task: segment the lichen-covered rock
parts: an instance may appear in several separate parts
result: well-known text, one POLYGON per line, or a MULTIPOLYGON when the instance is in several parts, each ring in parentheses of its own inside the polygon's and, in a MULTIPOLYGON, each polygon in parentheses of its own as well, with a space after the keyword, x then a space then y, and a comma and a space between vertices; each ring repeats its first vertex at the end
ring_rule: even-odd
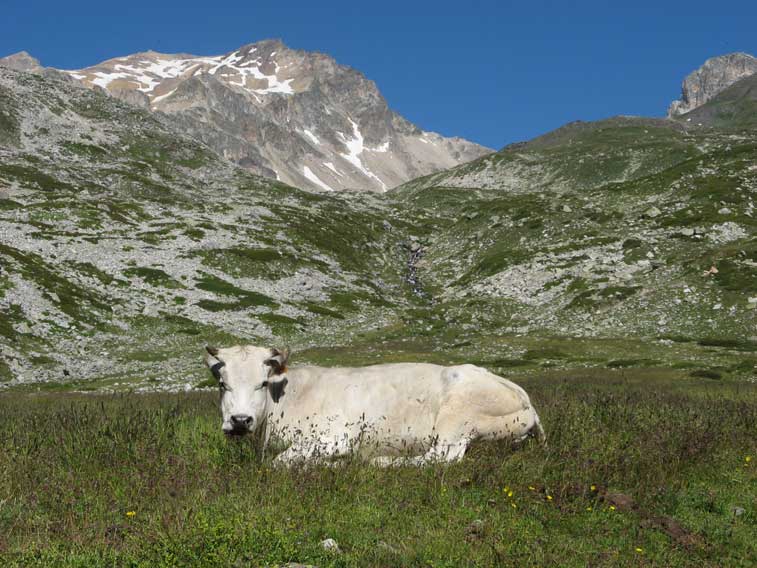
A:
POLYGON ((320 542, 323 549, 330 552, 339 553, 340 549, 338 544, 335 540, 331 538, 327 538, 320 542))
POLYGON ((655 206, 653 206, 645 210, 644 215, 645 216, 650 218, 654 218, 658 217, 661 213, 660 209, 655 206))

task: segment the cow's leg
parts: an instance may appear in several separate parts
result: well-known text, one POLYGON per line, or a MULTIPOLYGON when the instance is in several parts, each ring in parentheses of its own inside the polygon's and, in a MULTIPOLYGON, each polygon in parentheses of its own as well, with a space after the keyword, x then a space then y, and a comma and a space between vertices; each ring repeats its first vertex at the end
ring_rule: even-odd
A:
POLYGON ((465 439, 452 444, 447 445, 443 458, 445 461, 452 462, 461 460, 464 456, 470 444, 470 439, 465 439))
POLYGON ((471 441, 470 437, 464 437, 459 440, 451 442, 444 440, 437 441, 424 454, 416 456, 376 456, 370 459, 371 464, 382 467, 386 467, 408 465, 422 465, 443 462, 453 462, 462 459, 471 441))
POLYGON ((352 449, 346 436, 342 438, 333 440, 323 443, 318 444, 312 456, 313 461, 330 465, 337 463, 337 459, 351 455, 352 449))
POLYGON ((410 458, 410 462, 417 465, 422 465, 430 463, 447 462, 452 462, 461 460, 464 456, 470 443, 470 439, 466 437, 456 441, 452 442, 447 439, 440 439, 423 455, 410 458))
POLYGON ((305 462, 312 456, 312 450, 310 450, 306 447, 298 446, 291 446, 283 452, 276 456, 273 463, 288 466, 305 462))
POLYGON ((432 462, 452 462, 462 460, 471 442, 478 437, 478 431, 466 416, 455 409, 453 405, 441 408, 436 421, 434 435, 431 445, 425 454, 413 458, 413 462, 421 464, 432 462))
POLYGON ((405 461, 405 459, 400 457, 394 456, 376 456, 370 459, 370 463, 377 466, 382 467, 389 467, 393 466, 402 465, 405 461))
POLYGON ((275 458, 275 462, 287 465, 299 462, 307 462, 313 464, 328 463, 333 463, 333 459, 348 456, 352 449, 347 438, 347 437, 331 440, 324 442, 314 442, 302 444, 294 444, 275 458))

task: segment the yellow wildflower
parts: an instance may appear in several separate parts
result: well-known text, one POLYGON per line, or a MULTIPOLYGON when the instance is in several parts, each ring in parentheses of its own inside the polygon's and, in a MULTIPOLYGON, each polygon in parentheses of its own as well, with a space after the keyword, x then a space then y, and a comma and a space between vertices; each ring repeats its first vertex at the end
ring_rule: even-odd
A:
POLYGON ((547 495, 546 497, 548 501, 552 501, 553 499, 554 498, 550 495, 547 495))
POLYGON ((635 549, 637 553, 643 553, 643 549, 640 547, 636 547, 635 549))
POLYGON ((590 488, 592 492, 596 491, 596 485, 592 484, 590 488))
POLYGON ((508 491, 507 495, 510 499, 513 495, 513 491, 511 489, 510 491, 508 491))
POLYGON ((588 511, 592 511, 592 507, 591 506, 587 506, 589 507, 586 507, 587 512, 588 511))
POLYGON ((505 493, 508 493, 510 490, 509 486, 505 486, 503 489, 504 494, 505 493))
POLYGON ((537 489, 533 486, 529 485, 528 488, 530 491, 534 491, 537 489))
POLYGON ((514 503, 511 503, 511 507, 515 509, 516 507, 517 509, 517 507, 516 503, 512 502, 514 503))
POLYGON ((135 516, 136 514, 136 512, 134 511, 127 511, 126 514, 126 516, 130 518, 135 516))
POLYGON ((745 462, 747 463, 751 462, 752 458, 753 457, 749 455, 745 457, 745 462))
POLYGON ((609 510, 614 511, 616 510, 616 507, 614 505, 610 505, 609 508, 609 510))

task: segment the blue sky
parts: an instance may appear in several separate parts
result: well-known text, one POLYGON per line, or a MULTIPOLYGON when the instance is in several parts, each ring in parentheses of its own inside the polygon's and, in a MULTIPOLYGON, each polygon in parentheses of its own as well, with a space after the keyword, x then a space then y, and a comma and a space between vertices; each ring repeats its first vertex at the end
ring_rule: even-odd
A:
POLYGON ((79 68, 112 57, 148 50, 216 55, 265 38, 281 38, 289 47, 324 52, 359 70, 376 82, 392 108, 425 129, 464 137, 495 148, 533 137, 573 120, 592 120, 616 114, 663 115, 670 101, 678 96, 682 78, 711 56, 740 50, 757 56, 757 1, 657 1, 615 2, 611 0, 577 2, 461 0, 305 1, 142 1, 117 2, 94 1, 0 0, 0 56, 25 49, 50 67, 79 68))

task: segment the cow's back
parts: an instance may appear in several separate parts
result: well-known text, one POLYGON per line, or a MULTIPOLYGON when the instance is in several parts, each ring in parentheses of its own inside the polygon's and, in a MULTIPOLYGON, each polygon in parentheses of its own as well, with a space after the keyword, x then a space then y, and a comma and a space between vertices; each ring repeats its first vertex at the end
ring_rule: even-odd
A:
POLYGON ((520 402, 528 403, 528 397, 520 387, 479 367, 471 365, 447 366, 424 363, 395 363, 358 367, 323 367, 309 366, 290 369, 288 376, 289 380, 281 409, 285 415, 278 417, 290 425, 337 420, 352 423, 358 421, 371 424, 381 423, 396 429, 414 428, 420 430, 431 429, 442 405, 449 401, 451 396, 464 405, 467 397, 470 403, 497 391, 505 395, 509 394, 520 402))
POLYGON ((411 413, 433 416, 438 412, 438 404, 443 394, 445 385, 443 374, 445 367, 422 363, 397 363, 348 368, 344 367, 301 367, 290 370, 287 395, 292 394, 285 411, 292 417, 339 417, 350 421, 361 420, 373 422, 380 419, 397 423, 411 413))

